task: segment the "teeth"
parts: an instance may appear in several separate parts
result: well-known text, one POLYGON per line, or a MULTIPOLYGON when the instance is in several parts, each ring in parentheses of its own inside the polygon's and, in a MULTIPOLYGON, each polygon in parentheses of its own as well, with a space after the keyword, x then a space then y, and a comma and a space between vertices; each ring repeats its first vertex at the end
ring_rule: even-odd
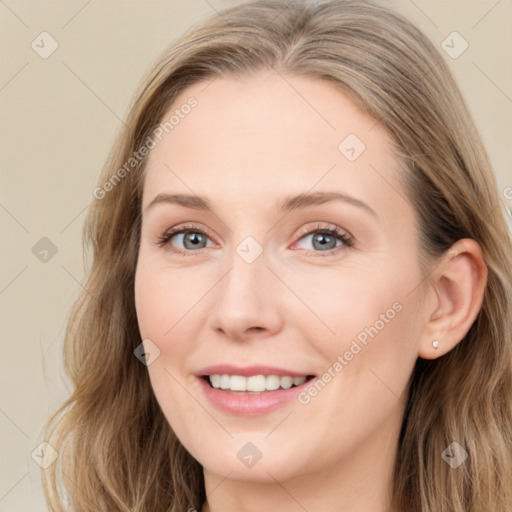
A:
POLYGON ((246 391, 247 389, 247 378, 246 378, 242 376, 232 375, 230 378, 229 385, 230 383, 229 389, 233 390, 234 391, 246 391))
POLYGON ((220 377, 220 388, 223 389, 229 389, 230 385, 230 379, 229 375, 220 375, 222 376, 217 375, 217 377, 220 377))
POLYGON ((262 391, 266 389, 266 377, 262 375, 254 375, 256 376, 251 376, 246 378, 247 384, 247 389, 251 391, 262 391))
POLYGON ((215 374, 215 375, 210 376, 210 382, 211 382, 213 387, 218 388, 222 387, 221 386, 221 377, 219 374, 215 374))
POLYGON ((293 384, 296 386, 300 385, 305 382, 306 378, 307 377, 297 377, 293 378, 293 384))
POLYGON ((281 388, 286 389, 303 384, 306 380, 306 377, 296 377, 271 375, 267 376, 261 375, 256 375, 247 377, 238 375, 215 374, 209 376, 210 382, 214 388, 235 391, 244 391, 255 392, 272 391, 281 388))

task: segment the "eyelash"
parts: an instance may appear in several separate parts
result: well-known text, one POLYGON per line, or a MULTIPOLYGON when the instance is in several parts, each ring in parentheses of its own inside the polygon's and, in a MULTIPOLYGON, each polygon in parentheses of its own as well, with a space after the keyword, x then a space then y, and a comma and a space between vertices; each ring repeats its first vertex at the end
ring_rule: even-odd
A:
MULTIPOLYGON (((299 241, 309 235, 317 233, 328 234, 343 242, 343 245, 326 251, 306 250, 304 252, 308 255, 323 257, 334 255, 339 251, 354 246, 353 239, 347 234, 336 227, 321 227, 320 224, 317 228, 301 233, 299 241)), ((192 232, 200 234, 210 238, 206 232, 196 225, 192 224, 170 229, 157 239, 157 245, 162 247, 169 243, 175 235, 192 232)), ((195 256, 194 251, 178 249, 171 246, 172 251, 188 256, 195 256)))

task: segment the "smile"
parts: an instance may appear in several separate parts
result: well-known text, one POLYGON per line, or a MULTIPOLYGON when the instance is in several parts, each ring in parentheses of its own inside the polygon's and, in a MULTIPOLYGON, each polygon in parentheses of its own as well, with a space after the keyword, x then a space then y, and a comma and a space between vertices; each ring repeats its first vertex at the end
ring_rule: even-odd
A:
POLYGON ((267 414, 288 404, 293 404, 298 394, 314 379, 315 375, 292 371, 288 369, 265 366, 237 367, 230 365, 224 364, 204 368, 196 373, 197 382, 203 395, 212 406, 225 414, 237 416, 254 416, 267 414))
POLYGON ((302 384, 307 380, 307 376, 295 377, 290 376, 268 375, 253 375, 249 376, 222 374, 214 374, 207 377, 212 387, 218 389, 234 392, 245 392, 260 393, 268 391, 274 391, 280 389, 288 389, 302 384))

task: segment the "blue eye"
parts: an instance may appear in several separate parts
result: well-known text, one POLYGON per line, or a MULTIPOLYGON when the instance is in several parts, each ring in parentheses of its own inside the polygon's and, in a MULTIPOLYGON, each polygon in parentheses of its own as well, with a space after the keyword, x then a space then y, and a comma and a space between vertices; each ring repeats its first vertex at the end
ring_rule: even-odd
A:
POLYGON ((157 243, 161 246, 167 245, 171 240, 179 235, 183 235, 181 238, 185 248, 185 251, 183 249, 175 248, 177 252, 187 252, 191 250, 193 251, 205 248, 202 244, 208 239, 208 235, 198 227, 193 225, 189 225, 171 229, 159 238, 157 243))
MULTIPOLYGON (((209 237, 202 229, 195 225, 188 225, 171 229, 158 238, 157 245, 161 246, 170 245, 173 251, 190 255, 200 249, 206 248, 209 237), (170 242, 179 235, 184 248, 185 249, 174 247, 170 242)), ((353 246, 352 238, 346 233, 335 227, 324 227, 318 226, 317 228, 309 231, 301 236, 300 241, 312 236, 314 250, 306 250, 307 255, 320 256, 328 256, 346 248, 353 246), (342 244, 337 245, 338 241, 342 244)))
POLYGON ((308 237, 312 237, 312 241, 314 250, 306 250, 307 255, 320 256, 330 256, 345 248, 352 247, 353 243, 352 238, 346 233, 335 227, 321 227, 319 226, 315 229, 311 230, 301 237, 300 240, 306 239, 308 237), (336 246, 337 242, 341 242, 341 245, 336 246))

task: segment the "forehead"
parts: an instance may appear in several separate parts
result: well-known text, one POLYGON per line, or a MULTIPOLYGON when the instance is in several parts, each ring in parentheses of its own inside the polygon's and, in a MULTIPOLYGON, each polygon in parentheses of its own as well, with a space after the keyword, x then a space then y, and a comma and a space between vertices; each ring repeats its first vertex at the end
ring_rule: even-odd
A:
POLYGON ((397 207, 397 161, 391 150, 391 138, 382 126, 355 105, 348 95, 330 83, 309 77, 282 76, 274 72, 262 72, 254 75, 230 77, 221 76, 194 85, 181 92, 161 122, 166 122, 174 115, 174 124, 151 151, 146 171, 143 202, 146 206, 155 195, 165 190, 209 196, 213 191, 224 194, 223 199, 264 198, 266 203, 279 201, 283 194, 299 193, 317 189, 342 191, 383 207, 390 201, 397 207), (182 108, 192 96, 198 102, 194 108, 182 108))

